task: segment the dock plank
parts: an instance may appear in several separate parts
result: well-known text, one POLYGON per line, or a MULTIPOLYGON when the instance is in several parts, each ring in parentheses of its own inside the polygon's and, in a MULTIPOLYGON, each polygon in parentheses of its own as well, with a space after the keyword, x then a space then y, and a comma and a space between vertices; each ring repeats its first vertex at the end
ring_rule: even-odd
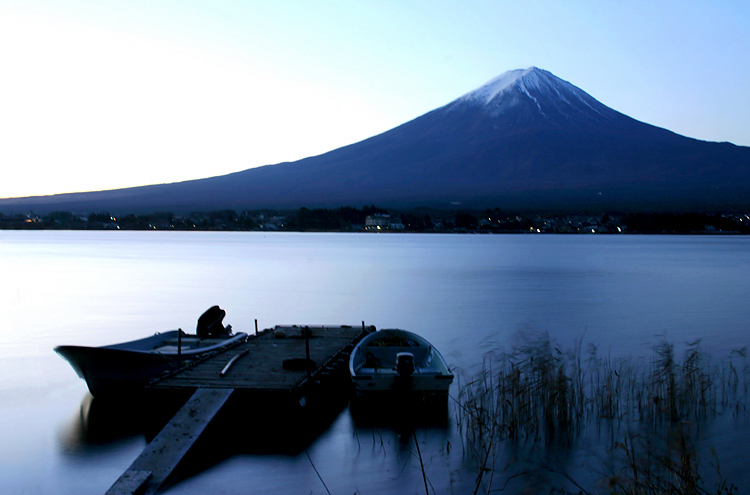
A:
POLYGON ((112 486, 105 495, 130 495, 137 494, 147 495, 155 493, 161 488, 214 417, 227 401, 232 393, 233 389, 207 389, 199 388, 151 442, 146 447, 128 469, 112 486))

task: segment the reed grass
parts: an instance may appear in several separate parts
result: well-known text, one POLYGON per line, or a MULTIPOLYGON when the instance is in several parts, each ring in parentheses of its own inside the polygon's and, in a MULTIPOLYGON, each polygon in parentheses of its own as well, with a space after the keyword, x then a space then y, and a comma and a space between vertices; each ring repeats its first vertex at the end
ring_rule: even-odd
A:
MULTIPOLYGON (((746 348, 735 350, 723 361, 716 363, 702 350, 700 341, 687 343, 682 359, 675 358, 674 344, 662 341, 653 346, 651 357, 635 359, 601 356, 594 345, 583 346, 582 339, 575 342, 571 349, 563 349, 545 334, 523 336, 511 350, 487 355, 481 371, 467 378, 458 372, 458 394, 455 398, 457 425, 460 431, 465 454, 475 461, 478 471, 475 493, 486 490, 489 494, 502 442, 531 445, 536 449, 572 447, 585 429, 590 427, 607 428, 610 433, 609 452, 614 462, 600 480, 606 494, 731 494, 735 488, 720 477, 714 491, 705 491, 694 441, 700 429, 719 414, 746 415, 750 372, 746 348)), ((573 481, 577 493, 589 493, 573 481)))

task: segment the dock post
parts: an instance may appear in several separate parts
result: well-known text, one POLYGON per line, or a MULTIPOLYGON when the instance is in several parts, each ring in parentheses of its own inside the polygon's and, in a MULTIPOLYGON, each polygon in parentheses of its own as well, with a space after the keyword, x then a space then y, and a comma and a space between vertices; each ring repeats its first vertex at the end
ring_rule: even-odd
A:
POLYGON ((258 335, 258 321, 257 319, 253 320, 255 321, 255 335, 258 335))
POLYGON ((303 331, 305 336, 306 356, 306 363, 307 373, 308 379, 312 373, 312 369, 310 355, 310 350, 309 341, 311 330, 310 332, 309 326, 305 326, 303 331))

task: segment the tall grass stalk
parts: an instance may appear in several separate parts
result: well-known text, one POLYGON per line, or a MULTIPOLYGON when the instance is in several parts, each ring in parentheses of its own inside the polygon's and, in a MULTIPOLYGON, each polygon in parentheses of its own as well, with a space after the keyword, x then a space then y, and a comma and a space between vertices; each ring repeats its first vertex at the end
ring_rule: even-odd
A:
MULTIPOLYGON (((611 433, 610 449, 620 460, 620 465, 608 479, 610 493, 633 494, 701 493, 698 463, 692 439, 703 424, 721 413, 746 414, 750 374, 746 349, 734 350, 727 360, 715 365, 702 350, 699 341, 688 343, 682 359, 676 359, 673 345, 666 342, 656 344, 649 359, 617 359, 599 356, 597 346, 589 345, 584 353, 582 340, 576 341, 572 349, 564 350, 544 334, 526 337, 509 351, 485 359, 482 371, 469 379, 460 376, 455 418, 464 443, 465 453, 475 460, 479 469, 476 494, 486 472, 494 471, 501 441, 531 443, 554 448, 572 445, 583 429, 592 424, 607 427, 611 433), (624 432, 625 438, 614 438, 624 432)), ((734 493, 725 485, 725 490, 712 493, 734 493)))

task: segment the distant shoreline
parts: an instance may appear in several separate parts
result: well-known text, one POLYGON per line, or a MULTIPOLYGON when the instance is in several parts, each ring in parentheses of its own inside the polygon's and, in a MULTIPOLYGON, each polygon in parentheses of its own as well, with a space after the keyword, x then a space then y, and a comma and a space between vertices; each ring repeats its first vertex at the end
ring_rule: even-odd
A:
POLYGON ((497 209, 480 211, 452 211, 424 210, 401 212, 371 206, 362 208, 342 207, 335 209, 302 209, 290 211, 244 211, 224 210, 177 215, 171 213, 131 214, 114 216, 107 213, 76 214, 71 212, 54 212, 44 215, 32 213, 9 215, 0 214, 0 230, 72 230, 197 231, 255 231, 318 232, 440 233, 515 234, 614 234, 699 235, 750 235, 750 215, 742 213, 709 214, 705 213, 680 213, 578 214, 507 213, 497 209))

